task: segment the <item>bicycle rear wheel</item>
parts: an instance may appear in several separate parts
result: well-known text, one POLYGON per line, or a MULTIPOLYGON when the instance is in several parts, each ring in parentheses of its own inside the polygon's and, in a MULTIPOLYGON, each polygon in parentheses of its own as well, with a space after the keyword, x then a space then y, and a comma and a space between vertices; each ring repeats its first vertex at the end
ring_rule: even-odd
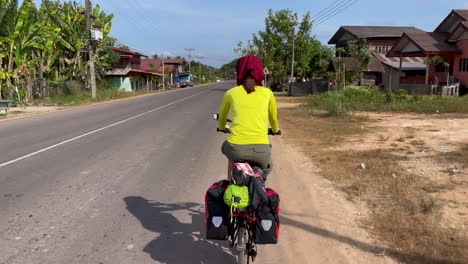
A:
POLYGON ((237 234, 237 244, 236 248, 237 252, 237 263, 240 264, 247 264, 249 258, 247 246, 248 237, 248 233, 244 227, 239 227, 237 234))

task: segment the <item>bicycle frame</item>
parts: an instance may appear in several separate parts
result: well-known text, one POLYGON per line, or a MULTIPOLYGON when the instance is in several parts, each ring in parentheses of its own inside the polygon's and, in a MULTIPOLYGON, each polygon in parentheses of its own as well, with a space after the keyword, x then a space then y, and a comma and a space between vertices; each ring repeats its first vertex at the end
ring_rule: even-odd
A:
POLYGON ((249 211, 238 212, 234 212, 228 216, 233 220, 231 224, 230 237, 230 247, 235 249, 235 253, 237 257, 237 263, 242 264, 249 263, 251 257, 253 262, 256 256, 255 245, 253 237, 253 225, 257 219, 253 215, 253 211, 247 210, 249 211))

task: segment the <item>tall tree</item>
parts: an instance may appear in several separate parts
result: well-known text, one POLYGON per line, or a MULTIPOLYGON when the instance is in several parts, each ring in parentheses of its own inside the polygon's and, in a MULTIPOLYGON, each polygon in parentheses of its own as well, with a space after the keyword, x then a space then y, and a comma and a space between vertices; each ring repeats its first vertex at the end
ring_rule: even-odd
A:
POLYGON ((317 64, 320 64, 321 56, 317 56, 324 48, 312 35, 312 21, 309 11, 300 18, 298 14, 288 9, 274 11, 270 9, 265 20, 265 29, 253 35, 253 39, 245 45, 241 42, 236 47, 235 52, 240 55, 251 54, 259 56, 262 60, 264 66, 268 67, 272 78, 272 82, 271 86, 274 90, 283 88, 287 85, 290 73, 291 64, 294 63, 295 72, 295 76, 300 77, 307 77, 313 75, 312 70, 317 70, 317 64), (295 54, 294 61, 292 56, 293 44, 294 43, 295 54), (319 60, 318 62, 310 61, 312 60, 319 60))
POLYGON ((373 58, 373 55, 368 46, 367 40, 365 39, 357 39, 348 42, 348 46, 347 47, 350 55, 354 58, 359 62, 359 66, 357 70, 355 72, 353 79, 357 79, 361 77, 363 71, 367 69, 373 58))

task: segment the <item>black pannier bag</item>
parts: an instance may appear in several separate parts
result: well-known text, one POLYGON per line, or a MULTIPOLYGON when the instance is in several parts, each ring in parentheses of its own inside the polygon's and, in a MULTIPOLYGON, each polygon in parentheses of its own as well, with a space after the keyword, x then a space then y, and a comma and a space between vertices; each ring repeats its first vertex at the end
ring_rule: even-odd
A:
POLYGON ((207 191, 205 197, 205 216, 206 238, 214 240, 227 240, 228 236, 229 216, 228 218, 229 211, 229 207, 225 203, 223 199, 224 193, 229 183, 226 179, 213 184, 207 191))
POLYGON ((268 188, 267 187, 266 192, 268 196, 268 202, 260 208, 256 210, 256 217, 255 244, 275 244, 278 242, 279 234, 279 224, 280 226, 279 215, 280 209, 279 205, 280 201, 279 194, 272 189, 268 188))

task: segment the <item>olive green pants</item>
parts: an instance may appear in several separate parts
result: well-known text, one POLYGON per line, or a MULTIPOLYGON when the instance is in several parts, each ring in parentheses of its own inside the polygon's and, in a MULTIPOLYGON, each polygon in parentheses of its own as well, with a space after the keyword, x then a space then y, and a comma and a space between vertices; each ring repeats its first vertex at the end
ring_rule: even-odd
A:
POLYGON ((267 177, 272 170, 271 149, 272 148, 270 144, 259 144, 243 145, 233 144, 227 141, 225 141, 222 146, 221 150, 224 155, 231 161, 236 162, 246 162, 246 161, 254 163, 260 167, 264 172, 267 177))

